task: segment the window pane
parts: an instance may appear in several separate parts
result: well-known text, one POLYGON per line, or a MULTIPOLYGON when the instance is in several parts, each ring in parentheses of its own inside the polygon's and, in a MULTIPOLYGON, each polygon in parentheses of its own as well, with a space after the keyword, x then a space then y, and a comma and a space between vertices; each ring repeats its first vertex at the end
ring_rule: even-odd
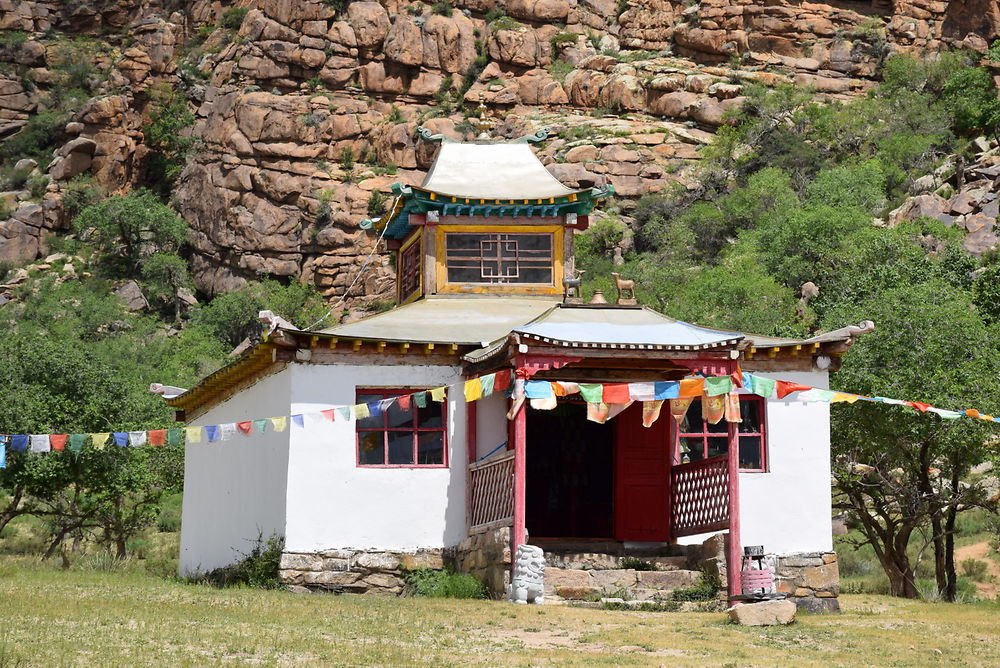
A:
POLYGON ((708 457, 714 457, 728 452, 728 438, 722 438, 714 437, 708 439, 708 457))
POLYGON ((714 424, 708 423, 706 421, 706 429, 708 433, 728 434, 728 423, 724 418, 718 422, 714 424))
POLYGON ((444 464, 444 458, 443 439, 441 433, 422 433, 418 435, 418 464, 427 465, 440 464, 444 464))
POLYGON ((761 438, 756 436, 748 437, 744 436, 739 438, 740 461, 739 466, 743 469, 762 469, 761 438))
POLYGON ((397 465, 406 464, 413 464, 413 436, 412 432, 389 432, 388 437, 388 463, 397 465))
MULTIPOLYGON (((381 429, 384 425, 384 420, 381 415, 376 417, 372 416, 363 419, 357 420, 357 429, 381 429)), ((384 396, 376 394, 359 394, 357 400, 358 404, 381 400, 384 396)))
POLYGON ((391 405, 387 412, 388 428, 411 427, 413 422, 412 401, 409 410, 403 411, 397 402, 391 405))
POLYGON ((682 463, 697 461, 704 458, 703 447, 704 449, 704 442, 702 438, 698 437, 682 437, 680 440, 681 459, 682 463))
POLYGON ((681 424, 680 431, 683 433, 700 433, 704 430, 704 425, 702 417, 700 399, 692 402, 681 424))
POLYGON ((359 454, 358 452, 359 463, 365 465, 379 465, 384 464, 384 432, 377 431, 375 432, 363 432, 358 434, 359 446, 359 454))
POLYGON ((446 248, 446 263, 448 282, 453 283, 463 282, 492 284, 529 283, 553 284, 553 239, 551 234, 525 233, 447 233, 445 238, 446 248))
POLYGON ((739 425, 739 431, 742 433, 760 433, 761 417, 760 412, 761 402, 754 400, 743 400, 740 404, 742 421, 739 425))
POLYGON ((418 427, 422 429, 433 428, 439 428, 443 425, 442 418, 442 412, 443 402, 438 402, 431 400, 428 395, 427 407, 418 409, 418 427))

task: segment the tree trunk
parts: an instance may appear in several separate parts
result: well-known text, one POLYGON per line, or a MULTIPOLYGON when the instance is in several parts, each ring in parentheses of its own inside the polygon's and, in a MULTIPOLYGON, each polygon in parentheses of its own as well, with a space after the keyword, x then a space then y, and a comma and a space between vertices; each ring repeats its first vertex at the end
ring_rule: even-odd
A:
POLYGON ((946 597, 947 580, 945 550, 945 536, 940 514, 936 512, 931 517, 932 536, 934 551, 935 578, 938 593, 942 598, 946 597))
POLYGON ((18 485, 14 491, 11 500, 0 514, 0 534, 9 522, 23 513, 20 507, 20 502, 22 498, 24 490, 23 485, 18 485))
POLYGON ((960 485, 960 471, 957 462, 953 462, 952 473, 950 482, 953 503, 949 506, 946 517, 945 530, 945 566, 946 576, 945 601, 954 602, 957 597, 957 575, 955 565, 955 549, 954 540, 958 507, 955 501, 959 493, 960 485))
POLYGON ((116 558, 124 560, 127 556, 126 542, 123 536, 119 536, 115 538, 116 554, 116 558))

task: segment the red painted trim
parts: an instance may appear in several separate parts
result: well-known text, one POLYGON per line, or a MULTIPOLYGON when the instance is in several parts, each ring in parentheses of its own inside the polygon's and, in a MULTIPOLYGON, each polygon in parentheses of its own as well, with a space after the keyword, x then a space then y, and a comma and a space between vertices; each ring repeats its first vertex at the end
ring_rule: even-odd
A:
POLYGON ((728 468, 728 497, 729 539, 727 555, 728 592, 731 597, 741 594, 740 574, 742 567, 742 549, 740 531, 739 476, 739 458, 738 437, 731 428, 729 437, 728 468))
POLYGON ((525 525, 526 509, 526 407, 523 405, 514 417, 514 488, 513 511, 513 527, 511 539, 512 574, 517 547, 526 542, 526 529, 525 525))
POLYGON ((466 436, 468 455, 468 463, 471 464, 475 462, 477 458, 477 408, 478 402, 474 401, 465 403, 467 413, 466 436))
MULTIPOLYGON (((417 411, 412 409, 416 404, 411 405, 413 420, 411 427, 398 427, 388 428, 387 423, 387 414, 383 412, 383 426, 375 428, 360 428, 355 420, 355 430, 356 468, 399 469, 444 469, 449 467, 448 410, 448 401, 446 395, 446 400, 441 403, 442 426, 433 428, 417 428, 417 411), (386 434, 404 432, 411 433, 415 436, 422 433, 440 433, 442 438, 443 458, 442 464, 387 464, 361 464, 360 459, 360 434, 369 432, 382 432, 386 434)), ((356 387, 356 402, 360 395, 380 395, 384 398, 410 394, 420 391, 428 391, 432 388, 384 388, 356 387)), ((386 440, 383 444, 383 462, 388 456, 388 443, 386 440)), ((417 441, 414 439, 414 463, 417 458, 417 441)), ((428 402, 432 401, 428 395, 428 402)))

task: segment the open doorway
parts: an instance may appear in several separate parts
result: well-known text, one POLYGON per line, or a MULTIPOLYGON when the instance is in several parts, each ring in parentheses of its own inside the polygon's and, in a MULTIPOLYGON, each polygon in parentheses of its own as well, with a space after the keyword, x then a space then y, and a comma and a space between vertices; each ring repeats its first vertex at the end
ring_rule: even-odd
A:
POLYGON ((606 539, 614 537, 614 427, 612 423, 600 424, 586 420, 586 406, 583 402, 560 400, 556 409, 545 411, 527 411, 526 474, 526 524, 533 538, 563 538, 606 539))

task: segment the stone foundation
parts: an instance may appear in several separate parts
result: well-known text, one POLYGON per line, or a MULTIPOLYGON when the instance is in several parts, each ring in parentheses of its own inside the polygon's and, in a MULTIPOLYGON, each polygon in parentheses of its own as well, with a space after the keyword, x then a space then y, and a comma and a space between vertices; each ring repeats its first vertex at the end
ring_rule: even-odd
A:
POLYGON ((510 582, 511 560, 510 540, 510 527, 501 527, 489 531, 472 535, 465 539, 455 548, 454 557, 456 568, 459 572, 469 573, 485 583, 492 596, 499 598, 505 596, 507 586, 510 582))
POLYGON ((769 559, 775 571, 776 590, 787 595, 799 608, 812 612, 839 612, 839 569, 836 552, 816 552, 777 556, 769 559))
POLYGON ((449 560, 448 550, 438 549, 421 550, 414 552, 399 552, 375 550, 335 549, 316 553, 283 553, 279 566, 279 579, 295 591, 328 591, 336 593, 363 593, 394 596, 402 594, 405 589, 404 572, 421 568, 442 569, 449 560))

